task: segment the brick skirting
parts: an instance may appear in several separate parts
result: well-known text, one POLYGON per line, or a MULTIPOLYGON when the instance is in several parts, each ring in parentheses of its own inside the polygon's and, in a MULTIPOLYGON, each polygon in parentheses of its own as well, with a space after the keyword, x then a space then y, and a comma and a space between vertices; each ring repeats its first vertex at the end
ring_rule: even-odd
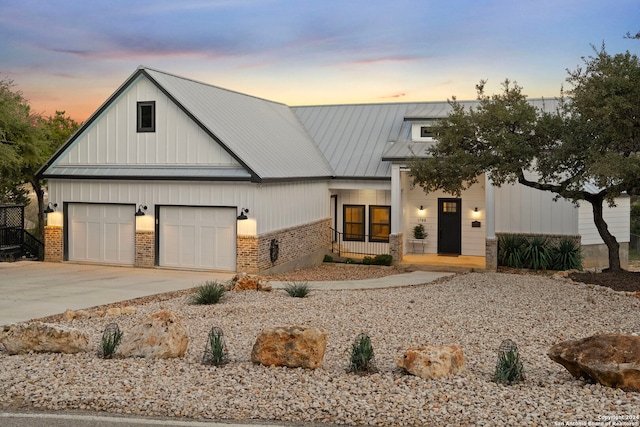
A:
POLYGON ((63 230, 62 226, 45 226, 44 233, 44 262, 63 262, 63 230))
POLYGON ((135 236, 135 256, 134 267, 142 267, 149 268, 154 267, 155 261, 155 231, 136 231, 135 236))

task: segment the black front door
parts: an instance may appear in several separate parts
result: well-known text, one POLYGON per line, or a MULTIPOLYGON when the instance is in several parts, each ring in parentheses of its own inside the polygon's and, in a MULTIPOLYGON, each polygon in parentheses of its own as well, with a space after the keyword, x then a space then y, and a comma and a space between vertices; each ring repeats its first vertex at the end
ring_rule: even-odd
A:
POLYGON ((453 254, 457 255, 461 254, 461 199, 447 198, 440 198, 438 201, 438 254, 453 254))

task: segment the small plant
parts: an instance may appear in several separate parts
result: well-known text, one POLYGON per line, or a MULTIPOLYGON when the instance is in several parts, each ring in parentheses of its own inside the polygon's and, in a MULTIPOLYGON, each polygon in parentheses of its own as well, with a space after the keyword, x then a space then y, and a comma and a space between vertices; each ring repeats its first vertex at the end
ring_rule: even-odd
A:
POLYGON ((525 267, 535 270, 547 270, 552 265, 551 252, 549 246, 548 239, 538 236, 534 236, 526 241, 523 253, 525 267))
POLYGON ((195 292, 191 298, 191 304, 206 305, 215 304, 219 302, 226 290, 223 284, 216 281, 207 281, 202 285, 195 288, 195 292))
POLYGON ((580 245, 572 239, 564 238, 551 250, 552 266, 553 270, 582 270, 582 255, 580 245))
POLYGON ((523 366, 517 346, 514 341, 507 339, 500 344, 498 352, 498 359, 494 376, 493 381, 499 384, 514 384, 523 380, 524 379, 523 366))
POLYGON ((369 256, 364 256, 362 260, 362 264, 367 265, 373 265, 374 263, 374 258, 373 258, 369 256))
POLYGON ((346 264, 353 264, 354 262, 355 261, 351 258, 346 258, 345 263, 346 264))
POLYGON ((307 282, 294 282, 292 283, 288 283, 284 288, 288 295, 292 297, 301 298, 305 297, 310 293, 311 289, 307 282))
POLYGON ((373 373, 377 372, 377 368, 375 362, 374 350, 369 336, 365 333, 361 333, 355 339, 351 349, 349 372, 357 373, 358 374, 373 373))
POLYGON ((520 235, 508 234, 500 236, 499 241, 499 251, 498 256, 499 264, 507 267, 520 268, 523 266, 523 252, 524 240, 520 235))
POLYGON ((417 224, 413 229, 413 235, 415 239, 421 239, 419 240, 425 239, 428 235, 423 224, 417 224))
POLYGON ((102 344, 101 351, 101 357, 105 359, 111 359, 115 354, 117 348, 122 338, 123 334, 116 323, 111 323, 106 326, 103 332, 101 343, 102 344))
POLYGON ((207 365, 222 366, 228 362, 228 358, 225 339, 224 340, 224 335, 221 329, 217 327, 213 327, 209 332, 203 356, 202 363, 207 365))
POLYGON ((323 262, 331 263, 334 262, 334 258, 333 257, 329 255, 325 255, 323 259, 323 262))

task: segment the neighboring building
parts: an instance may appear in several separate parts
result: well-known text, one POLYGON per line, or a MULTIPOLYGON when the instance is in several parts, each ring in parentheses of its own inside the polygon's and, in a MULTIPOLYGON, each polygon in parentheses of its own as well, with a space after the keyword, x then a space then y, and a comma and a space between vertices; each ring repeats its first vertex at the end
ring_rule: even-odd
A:
MULTIPOLYGON (((40 174, 49 180, 49 199, 58 206, 46 229, 47 259, 149 267, 153 266, 262 273, 281 271, 319 263, 335 239, 346 252, 361 252, 358 245, 366 245, 367 253, 391 253, 398 262, 406 252, 415 251, 411 229, 420 222, 429 232, 423 252, 486 257, 487 268, 495 269, 497 232, 510 232, 581 236, 588 265, 606 265, 606 250, 595 229, 588 206, 577 207, 568 201, 552 201, 554 195, 517 185, 495 188, 486 178, 456 198, 411 187, 407 165, 413 156, 423 156, 433 140, 428 127, 433 121, 446 116, 451 109, 447 102, 405 103, 293 107, 204 84, 141 66, 41 169, 40 174)), ((625 265, 629 239, 629 199, 621 196, 616 207, 607 210, 608 225, 621 244, 625 265)), ((531 100, 540 107, 555 108, 555 101, 531 100)))

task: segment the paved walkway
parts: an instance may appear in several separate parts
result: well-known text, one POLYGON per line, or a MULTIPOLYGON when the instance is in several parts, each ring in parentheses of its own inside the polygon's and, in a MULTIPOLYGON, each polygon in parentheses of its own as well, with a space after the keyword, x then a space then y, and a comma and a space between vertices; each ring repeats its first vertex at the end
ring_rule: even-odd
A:
MULTIPOLYGON (((162 269, 150 269, 67 263, 46 263, 30 261, 20 261, 13 263, 0 263, 0 325, 25 321, 61 313, 69 308, 75 310, 173 291, 192 288, 210 280, 226 281, 234 276, 230 273, 205 272, 162 269)), ((415 285, 429 282, 454 273, 416 271, 411 273, 399 274, 376 279, 344 281, 308 282, 313 290, 369 289, 415 285)), ((286 286, 286 282, 270 282, 274 288, 281 289, 286 286)))

